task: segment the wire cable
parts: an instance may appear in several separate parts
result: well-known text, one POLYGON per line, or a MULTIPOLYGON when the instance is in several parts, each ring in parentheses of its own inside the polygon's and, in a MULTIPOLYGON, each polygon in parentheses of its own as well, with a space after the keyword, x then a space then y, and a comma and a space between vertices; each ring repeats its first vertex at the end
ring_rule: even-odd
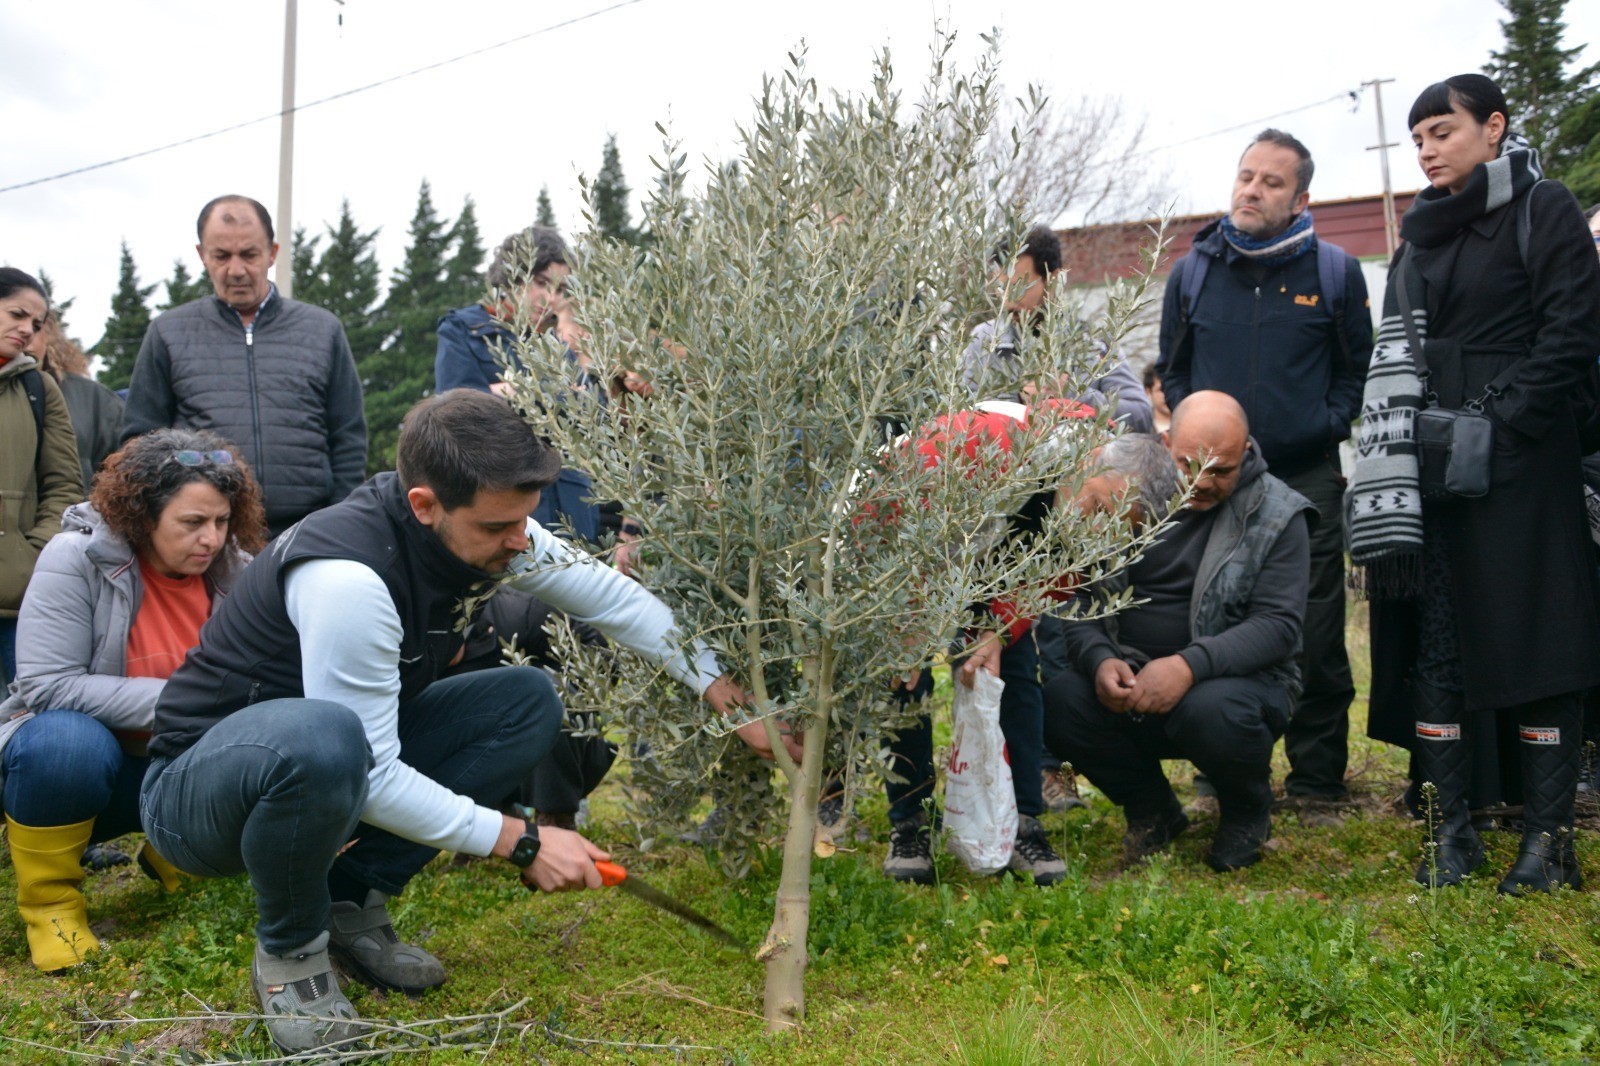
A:
POLYGON ((503 48, 643 2, 643 0, 620 0, 611 5, 493 44, 399 74, 311 101, 223 128, 101 162, 6 186, 0 187, 0 194, 64 179, 209 139, 282 117, 290 111, 299 112, 324 104, 352 96, 503 48))

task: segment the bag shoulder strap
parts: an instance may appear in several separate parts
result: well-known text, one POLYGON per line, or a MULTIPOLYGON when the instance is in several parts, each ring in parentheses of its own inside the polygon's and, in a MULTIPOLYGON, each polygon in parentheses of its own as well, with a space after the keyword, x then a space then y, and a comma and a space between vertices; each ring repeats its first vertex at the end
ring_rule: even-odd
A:
POLYGON ((1542 178, 1531 186, 1522 198, 1516 218, 1516 240, 1520 261, 1525 273, 1529 273, 1530 256, 1529 252, 1531 223, 1531 205, 1534 194, 1538 187, 1550 180, 1542 178))
POLYGON ((1185 327, 1192 321, 1195 306, 1202 291, 1211 261, 1212 256, 1193 248, 1189 255, 1179 262, 1179 269, 1181 274, 1180 295, 1180 307, 1185 327))
POLYGON ((1395 284, 1397 301, 1411 356, 1424 390, 1425 405, 1432 405, 1435 396, 1427 388, 1429 373, 1423 354, 1423 339, 1414 319, 1413 306, 1410 296, 1411 278, 1415 274, 1420 276, 1411 259, 1411 244, 1404 244, 1395 269, 1395 284))
POLYGON ((36 431, 36 461, 43 448, 46 413, 45 389, 40 371, 36 369, 28 369, 20 375, 33 415, 36 431))

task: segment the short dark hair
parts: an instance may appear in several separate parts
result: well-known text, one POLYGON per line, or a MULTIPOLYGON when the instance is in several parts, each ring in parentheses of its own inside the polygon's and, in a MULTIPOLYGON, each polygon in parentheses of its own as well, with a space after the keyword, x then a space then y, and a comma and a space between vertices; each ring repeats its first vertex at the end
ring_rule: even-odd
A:
POLYGON ((1448 115, 1457 104, 1480 124, 1486 123, 1496 111, 1504 116, 1509 131, 1512 115, 1503 91, 1492 79, 1477 73, 1467 73, 1454 76, 1428 86, 1415 100, 1410 110, 1407 122, 1409 130, 1426 119, 1448 115))
POLYGON ((506 401, 488 393, 459 387, 424 399, 412 407, 403 420, 398 441, 396 467, 403 488, 428 487, 447 512, 472 502, 480 490, 534 492, 555 483, 562 461, 560 453, 541 440, 506 401))
POLYGON ((209 431, 171 428, 154 430, 130 440, 106 459, 94 477, 89 500, 109 529, 127 541, 136 551, 144 549, 163 511, 183 487, 194 482, 206 482, 230 501, 229 539, 245 552, 259 552, 265 541, 266 524, 260 489, 235 445, 209 431), (172 460, 175 453, 182 451, 208 452, 227 451, 234 457, 232 463, 217 463, 209 459, 192 467, 172 460))
POLYGON ((1308 191, 1314 174, 1315 166, 1311 153, 1304 143, 1289 133, 1275 128, 1268 128, 1261 131, 1246 148, 1245 152, 1259 143, 1268 143, 1293 151, 1297 156, 1295 196, 1308 191))
POLYGON ((568 247, 558 231, 551 227, 533 226, 506 237, 495 252, 486 276, 487 283, 492 288, 500 289, 523 283, 547 269, 553 263, 570 266, 568 247))
POLYGON ((204 227, 216 207, 225 203, 235 202, 250 205, 265 231, 269 244, 275 240, 275 233, 269 212, 263 204, 252 198, 237 194, 227 194, 212 199, 201 210, 197 219, 197 241, 203 242, 203 233, 204 227))
POLYGON ((1159 382, 1159 376, 1155 362, 1153 361, 1144 368, 1142 376, 1142 384, 1145 389, 1149 390, 1159 382))
POLYGON ((1600 203, 1596 203, 1588 208, 1585 212, 1585 218, 1592 223, 1597 217, 1600 217, 1600 203))
POLYGON ((48 309, 49 303, 49 296, 41 283, 31 275, 15 267, 0 267, 0 298, 8 297, 23 289, 31 290, 45 300, 48 309))
POLYGON ((1025 255, 1029 256, 1035 271, 1047 279, 1062 267, 1062 257, 1060 240, 1054 229, 1043 223, 1030 228, 1024 236, 1022 248, 1013 257, 1009 240, 1000 241, 991 253, 990 260, 994 266, 1008 267, 1013 259, 1025 255))

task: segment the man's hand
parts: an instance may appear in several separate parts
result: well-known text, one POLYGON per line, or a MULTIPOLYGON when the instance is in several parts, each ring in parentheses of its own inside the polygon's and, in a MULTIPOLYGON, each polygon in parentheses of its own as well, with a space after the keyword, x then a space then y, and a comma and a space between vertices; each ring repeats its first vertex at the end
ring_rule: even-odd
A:
POLYGON ((576 832, 551 826, 541 826, 539 832, 541 846, 533 863, 521 872, 523 881, 545 892, 554 892, 601 887, 602 880, 594 865, 596 861, 609 859, 609 855, 576 832))
MULTIPOLYGON (((716 680, 705 692, 704 698, 720 716, 727 717, 748 703, 748 695, 725 674, 716 680)), ((740 726, 735 734, 760 757, 769 761, 775 758, 763 721, 756 721, 740 726)), ((797 764, 802 760, 803 751, 799 738, 786 723, 774 723, 787 752, 797 764)))
POLYGON ((1167 714, 1195 684, 1192 669, 1180 655, 1171 655, 1150 661, 1136 676, 1131 697, 1127 703, 1127 710, 1143 714, 1167 714))
POLYGON ((614 568, 620 573, 628 577, 635 577, 634 564, 639 548, 638 538, 634 534, 619 532, 613 549, 612 560, 614 568))
POLYGON ((973 644, 965 659, 956 670, 956 677, 961 684, 970 689, 974 686, 977 673, 980 669, 995 677, 999 676, 1003 646, 999 634, 994 632, 986 632, 973 644))
POLYGON ((1130 709, 1129 704, 1137 679, 1132 667, 1126 661, 1113 657, 1105 660, 1096 668, 1094 680, 1097 697, 1104 707, 1118 713, 1124 713, 1130 709))

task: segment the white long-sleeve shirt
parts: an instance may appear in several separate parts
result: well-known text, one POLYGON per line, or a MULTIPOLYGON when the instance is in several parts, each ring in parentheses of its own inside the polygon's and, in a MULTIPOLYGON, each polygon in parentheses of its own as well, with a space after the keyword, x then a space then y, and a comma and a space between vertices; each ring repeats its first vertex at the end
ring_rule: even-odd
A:
MULTIPOLYGON (((350 560, 317 558, 292 567, 285 579, 287 614, 299 633, 305 697, 332 701, 352 709, 361 720, 374 758, 362 820, 416 842, 475 855, 490 855, 503 823, 502 815, 440 785, 400 760, 399 719, 401 620, 383 580, 369 566, 350 560)), ((698 643, 692 661, 679 652, 671 609, 642 586, 528 520, 529 548, 512 562, 509 584, 600 630, 617 643, 659 663, 675 677, 703 693, 721 673, 713 653, 698 643)))

